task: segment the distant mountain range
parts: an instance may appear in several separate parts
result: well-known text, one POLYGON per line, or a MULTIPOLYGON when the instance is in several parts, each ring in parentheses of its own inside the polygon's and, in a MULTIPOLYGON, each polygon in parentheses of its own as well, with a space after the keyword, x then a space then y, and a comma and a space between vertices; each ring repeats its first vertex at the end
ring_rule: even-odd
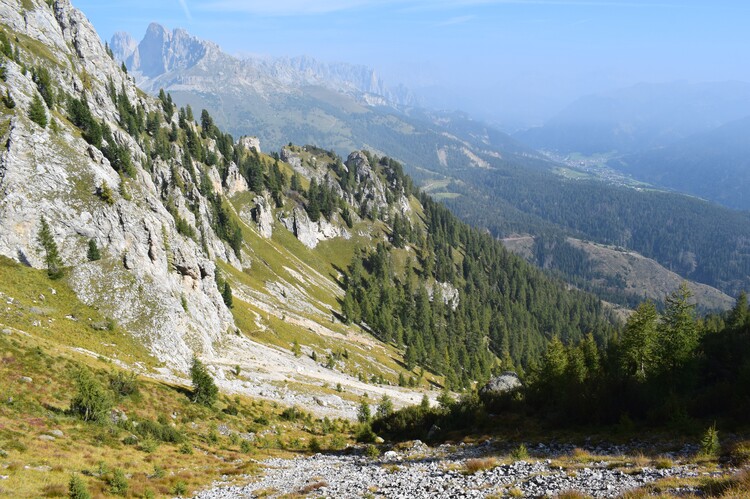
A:
POLYGON ((156 91, 163 87, 172 89, 176 87, 199 91, 223 89, 229 85, 236 88, 249 83, 262 94, 284 90, 290 93, 305 86, 319 86, 354 97, 368 105, 405 106, 414 104, 414 98, 405 87, 388 88, 374 70, 365 66, 342 63, 325 63, 306 56, 287 58, 246 57, 237 58, 224 53, 216 43, 196 38, 183 29, 169 30, 158 24, 152 22, 141 42, 137 43, 129 34, 121 32, 113 36, 111 47, 117 59, 125 62, 129 70, 138 80, 139 86, 145 90, 156 91), (193 69, 187 76, 181 72, 193 69))
POLYGON ((750 84, 738 82, 696 84, 680 83, 658 84, 642 84, 613 92, 585 97, 576 101, 543 126, 517 133, 514 137, 537 148, 564 154, 579 153, 584 155, 603 154, 611 156, 608 166, 656 186, 697 196, 734 209, 750 210, 750 198, 746 193, 750 178, 749 161, 750 143, 750 84))
POLYGON ((576 152, 586 154, 615 152, 619 154, 633 153, 670 144, 694 134, 708 131, 727 123, 750 115, 750 83, 737 82, 697 83, 678 82, 657 84, 644 83, 606 93, 588 96, 578 99, 542 126, 516 133, 516 138, 536 148, 566 153, 576 152))
MULTIPOLYGON (((687 278, 713 286, 732 294, 750 282, 750 258, 742 242, 750 235, 750 222, 726 210, 714 209, 699 201, 590 182, 573 182, 556 174, 559 165, 519 140, 460 113, 435 112, 408 105, 381 82, 372 70, 355 66, 331 65, 308 59, 239 59, 223 53, 217 45, 196 38, 183 30, 169 31, 153 23, 139 45, 122 33, 112 39, 112 48, 142 89, 153 94, 164 88, 180 106, 190 105, 196 112, 206 108, 219 126, 236 136, 258 135, 264 150, 277 151, 290 142, 315 145, 344 154, 360 148, 391 156, 404 163, 405 171, 436 198, 443 200, 463 219, 490 230, 496 236, 561 234, 636 251, 687 278), (669 211, 677 206, 687 211, 667 235, 661 228, 669 222, 669 211), (723 232, 727 220, 735 220, 736 233, 723 232), (694 233, 689 226, 713 227, 712 232, 694 233), (731 263, 734 270, 715 265, 718 260, 731 263)), ((623 304, 633 302, 628 290, 618 289, 613 300, 623 304)), ((586 265, 570 268, 568 274, 578 279, 587 274, 586 265)), ((550 249, 554 252, 570 252, 564 244, 550 249)))
POLYGON ((610 161, 609 165, 644 181, 679 191, 706 198, 732 208, 750 211, 750 196, 747 191, 750 184, 750 116, 743 119, 731 122, 711 130, 695 134, 669 145, 621 157, 610 161))

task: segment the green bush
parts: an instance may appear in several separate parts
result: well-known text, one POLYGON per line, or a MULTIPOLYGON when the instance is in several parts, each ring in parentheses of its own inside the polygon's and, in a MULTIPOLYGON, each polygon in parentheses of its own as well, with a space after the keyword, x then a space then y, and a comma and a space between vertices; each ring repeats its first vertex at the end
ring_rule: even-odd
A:
POLYGON ((175 495, 180 496, 184 496, 187 492, 187 486, 185 482, 181 480, 178 480, 175 484, 172 491, 175 495))
POLYGON ((380 452, 378 448, 375 445, 371 444, 366 446, 365 451, 365 455, 370 458, 374 459, 380 456, 380 452))
POLYGON ((295 406, 286 409, 280 414, 281 419, 288 421, 295 421, 304 417, 304 413, 300 409, 295 406))
POLYGON ((127 479, 123 471, 119 468, 114 470, 110 477, 108 479, 109 490, 111 494, 115 495, 126 496, 129 487, 127 479))
POLYGON ((373 431, 370 423, 361 423, 356 434, 356 438, 357 442, 364 443, 372 443, 376 441, 377 435, 373 431))
POLYGON ((112 399, 99 382, 94 377, 88 369, 83 368, 76 372, 75 377, 76 393, 71 401, 70 412, 85 421, 90 422, 105 422, 110 411, 113 405, 112 399))
POLYGON ((126 373, 124 372, 120 371, 109 375, 109 382, 110 388, 118 397, 139 396, 139 386, 136 373, 130 372, 126 373))
POLYGON ((167 443, 178 444, 184 442, 184 435, 176 428, 167 423, 155 422, 151 420, 145 420, 140 422, 135 428, 137 434, 144 438, 151 438, 157 441, 167 443))
POLYGON ((522 442, 518 447, 511 452, 511 457, 517 461, 526 460, 529 458, 529 454, 527 448, 522 442))
POLYGON ((91 494, 89 493, 85 483, 78 475, 71 475, 68 488, 68 497, 71 499, 91 499, 91 494))
POLYGON ((319 441, 316 437, 313 437, 310 441, 308 447, 310 451, 310 452, 317 453, 321 452, 321 445, 319 441))

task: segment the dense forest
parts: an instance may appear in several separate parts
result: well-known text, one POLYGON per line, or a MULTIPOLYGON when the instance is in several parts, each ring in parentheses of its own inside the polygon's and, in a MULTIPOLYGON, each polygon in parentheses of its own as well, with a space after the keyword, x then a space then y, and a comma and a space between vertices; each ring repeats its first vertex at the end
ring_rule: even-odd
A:
POLYGON ((485 227, 499 237, 513 233, 556 234, 564 233, 580 238, 631 249, 657 261, 669 269, 686 278, 713 286, 734 295, 750 285, 750 214, 730 210, 682 195, 610 186, 597 182, 564 180, 550 173, 509 168, 505 171, 476 169, 462 174, 471 177, 471 183, 454 182, 448 189, 460 193, 460 198, 446 199, 446 205, 460 217, 474 225, 485 227))
POLYGON ((652 302, 643 302, 628 320, 621 336, 600 349, 590 336, 575 344, 566 345, 556 337, 550 342, 540 361, 529 369, 522 388, 502 395, 469 393, 459 402, 448 399, 441 408, 410 407, 376 421, 373 427, 376 432, 397 437, 424 438, 432 425, 436 424, 447 431, 473 431, 482 426, 492 427, 497 418, 517 415, 552 426, 613 425, 627 431, 640 427, 666 427, 678 430, 702 428, 713 422, 729 428, 744 424, 750 405, 750 311, 746 294, 741 292, 734 308, 727 313, 698 318, 687 287, 683 286, 667 298, 665 311, 659 313, 652 302))
MULTIPOLYGON (((345 282, 346 292, 342 309, 347 320, 365 324, 382 340, 406 347, 405 361, 409 370, 418 364, 445 375, 447 385, 453 388, 468 387, 472 381, 486 378, 493 369, 522 369, 540 356, 549 340, 558 336, 568 343, 580 341, 587 333, 592 333, 603 346, 614 332, 614 320, 594 296, 566 289, 561 281, 551 278, 511 253, 489 235, 460 222, 449 210, 426 195, 415 192, 419 197, 424 214, 420 222, 413 225, 408 218, 397 214, 392 220, 389 243, 379 243, 375 249, 366 249, 358 253, 349 267, 345 282), (456 290, 458 299, 444 296, 448 289, 456 290), (502 359, 498 366, 492 354, 502 359), (404 258, 402 248, 410 249, 404 258)), ((372 158, 384 176, 401 179, 397 185, 412 185, 396 162, 387 158, 372 158)))

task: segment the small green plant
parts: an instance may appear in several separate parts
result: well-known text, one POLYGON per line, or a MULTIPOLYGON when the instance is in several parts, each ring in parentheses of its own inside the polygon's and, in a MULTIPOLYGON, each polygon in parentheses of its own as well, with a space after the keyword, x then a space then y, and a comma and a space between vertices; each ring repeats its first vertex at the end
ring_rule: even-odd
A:
POLYGON ((71 475, 68 486, 68 497, 71 499, 91 499, 91 495, 88 490, 85 483, 82 478, 75 474, 71 475))
POLYGON ((178 480, 175 484, 172 491, 174 495, 180 496, 184 496, 187 492, 187 487, 186 483, 182 480, 178 480))
POLYGON ((529 454, 527 448, 522 442, 517 448, 512 451, 511 456, 514 460, 518 461, 525 460, 529 458, 529 454))
POLYGON ((165 470, 162 466, 155 465, 154 468, 153 477, 158 479, 159 478, 163 478, 166 474, 165 470))
POLYGON ((141 441, 139 445, 139 449, 144 452, 150 454, 154 452, 158 449, 159 443, 153 438, 149 436, 145 438, 141 441))
POLYGON ((717 427, 715 423, 707 429, 701 440, 701 453, 706 456, 717 456, 720 451, 720 444, 717 427))
POLYGON ((193 449, 192 445, 188 442, 184 442, 181 446, 179 450, 180 453, 184 455, 192 455, 193 453, 193 449))
POLYGON ((370 444, 366 446, 365 451, 365 455, 370 458, 372 459, 376 459, 380 456, 380 452, 377 446, 373 445, 374 444, 370 444))
POLYGON ((243 453, 248 454, 252 452, 252 446, 250 441, 248 440, 243 439, 240 444, 240 451, 243 453))
POLYGON ((97 193, 100 199, 110 206, 114 204, 115 202, 114 194, 112 190, 106 182, 103 182, 97 190, 97 193))
POLYGON ((292 352, 296 358, 301 356, 301 348, 299 343, 297 339, 295 339, 293 343, 292 350, 292 352))
POLYGON ((119 468, 114 470, 112 474, 108 480, 109 490, 111 494, 115 495, 126 496, 129 486, 127 479, 123 471, 119 468))

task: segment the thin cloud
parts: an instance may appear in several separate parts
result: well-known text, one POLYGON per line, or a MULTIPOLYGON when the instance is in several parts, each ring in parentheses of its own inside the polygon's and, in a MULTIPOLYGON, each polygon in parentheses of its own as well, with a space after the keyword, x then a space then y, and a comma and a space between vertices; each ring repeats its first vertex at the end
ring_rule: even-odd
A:
POLYGON ((192 22, 192 15, 186 0, 179 0, 179 2, 181 6, 188 21, 192 22))
POLYGON ((439 23, 434 26, 437 27, 445 27, 457 25, 466 23, 474 19, 477 16, 471 15, 465 15, 463 16, 458 16, 439 23))
MULTIPOLYGON (((386 6, 395 7, 406 10, 435 10, 498 5, 575 6, 604 7, 674 7, 680 4, 667 1, 658 3, 641 0, 320 0, 314 3, 307 0, 278 0, 271 2, 264 0, 196 0, 194 9, 209 12, 238 12, 263 15, 316 15, 365 8, 374 8, 386 6)), ((184 7, 186 0, 180 0, 184 7)))

